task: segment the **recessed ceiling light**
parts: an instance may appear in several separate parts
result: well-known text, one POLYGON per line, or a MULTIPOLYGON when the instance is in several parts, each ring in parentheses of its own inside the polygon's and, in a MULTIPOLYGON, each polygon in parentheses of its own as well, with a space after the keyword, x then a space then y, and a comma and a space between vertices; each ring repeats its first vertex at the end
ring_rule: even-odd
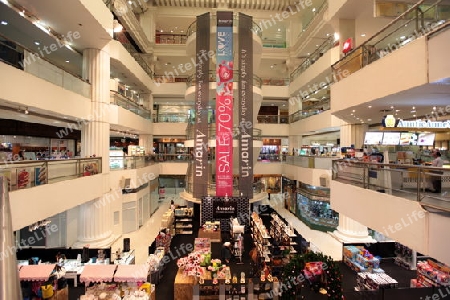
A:
POLYGON ((415 107, 415 106, 413 106, 412 108, 414 111, 415 107))
POLYGON ((316 12, 316 8, 314 8, 313 7, 312 12, 316 12))
POLYGON ((185 31, 183 30, 179 31, 182 33, 185 31))
POLYGON ((282 29, 278 28, 277 31, 280 32, 281 30, 282 29))
POLYGON ((411 113, 415 113, 417 111, 415 110, 411 110, 411 113))
POLYGON ((403 40, 407 37, 404 36, 400 36, 400 39, 403 40))
POLYGON ((394 106, 390 106, 391 109, 394 109, 394 106))
POLYGON ((40 45, 40 42, 39 41, 35 41, 34 44, 38 46, 40 45))
POLYGON ((369 104, 368 108, 372 108, 371 104, 370 106, 369 104))
POLYGON ((352 112, 355 112, 355 110, 352 110, 352 112))
POLYGON ((283 108, 284 107, 287 105, 283 104, 283 108))
POLYGON ((351 113, 352 116, 355 114, 351 113))
POLYGON ((363 33, 362 32, 361 37, 365 37, 366 35, 367 34, 363 33))
POLYGON ((330 34, 328 33, 326 35, 328 38, 330 34))
POLYGON ((25 13, 25 12, 23 9, 20 13, 19 11, 19 15, 23 17, 24 17, 25 13))
POLYGON ((320 46, 316 44, 316 47, 318 47, 320 46))
POLYGON ((368 122, 369 120, 369 122, 373 120, 371 119, 367 119, 368 122))
POLYGON ((172 33, 173 33, 173 30, 169 31, 172 33))
POLYGON ((307 56, 311 55, 309 54, 311 53, 307 53, 307 56))
POLYGON ((0 23, 2 25, 8 25, 8 22, 7 21, 3 21, 3 19, 0 23))
POLYGON ((132 1, 128 1, 128 4, 132 4, 132 1))
POLYGON ((394 111, 398 112, 401 110, 397 109, 394 111))
POLYGON ((416 117, 415 113, 413 116, 414 117, 416 117))
POLYGON ((436 106, 435 107, 434 105, 433 110, 436 110, 436 106))

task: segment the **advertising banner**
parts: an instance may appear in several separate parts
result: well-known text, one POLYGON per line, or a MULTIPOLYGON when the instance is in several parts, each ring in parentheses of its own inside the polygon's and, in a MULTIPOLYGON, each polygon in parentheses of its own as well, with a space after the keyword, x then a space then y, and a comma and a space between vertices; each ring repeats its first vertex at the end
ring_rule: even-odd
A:
POLYGON ((229 11, 225 12, 218 11, 217 14, 217 37, 216 60, 216 81, 217 85, 216 94, 216 196, 232 196, 233 190, 233 166, 232 162, 233 154, 233 62, 233 12, 229 11))
POLYGON ((239 190, 242 195, 249 198, 253 198, 253 153, 252 149, 253 143, 253 41, 251 27, 252 29, 252 17, 239 13, 239 82, 238 86, 239 100, 239 115, 238 119, 239 141, 239 190))
POLYGON ((193 195, 196 199, 207 195, 208 171, 208 113, 209 91, 209 64, 210 56, 208 56, 210 44, 210 14, 206 13, 197 17, 196 46, 196 69, 195 102, 195 107, 194 128, 195 132, 193 170, 193 195))

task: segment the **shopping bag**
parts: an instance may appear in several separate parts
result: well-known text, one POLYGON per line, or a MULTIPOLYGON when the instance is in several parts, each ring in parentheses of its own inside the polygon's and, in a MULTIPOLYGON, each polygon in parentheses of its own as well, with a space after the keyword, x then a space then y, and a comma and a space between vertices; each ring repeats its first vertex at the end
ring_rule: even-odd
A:
POLYGON ((53 285, 51 284, 46 284, 41 286, 42 296, 43 299, 48 299, 52 297, 54 293, 53 289, 53 285))

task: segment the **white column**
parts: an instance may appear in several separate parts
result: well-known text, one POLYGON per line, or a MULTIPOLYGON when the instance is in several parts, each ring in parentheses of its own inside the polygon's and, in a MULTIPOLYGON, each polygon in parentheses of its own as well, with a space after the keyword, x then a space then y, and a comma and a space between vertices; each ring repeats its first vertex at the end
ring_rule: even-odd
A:
POLYGON ((369 236, 368 228, 360 223, 342 214, 339 214, 339 225, 335 231, 331 234, 340 241, 344 243, 372 243, 377 242, 373 238, 369 236))
POLYGON ((91 248, 97 248, 109 246, 115 239, 112 233, 112 223, 111 200, 109 196, 110 191, 109 172, 109 150, 110 128, 109 120, 110 98, 110 60, 109 47, 101 49, 86 49, 83 53, 83 78, 91 83, 91 110, 89 115, 85 117, 86 121, 81 131, 81 157, 88 157, 93 156, 102 157, 102 188, 103 196, 81 205, 79 209, 78 234, 78 241, 72 246, 76 248, 89 244, 91 248))
POLYGON ((153 43, 155 42, 156 24, 156 7, 148 6, 148 7, 147 11, 143 14, 140 15, 139 21, 142 28, 145 34, 150 42, 153 43))
POLYGON ((340 135, 340 146, 343 147, 349 147, 353 144, 356 148, 362 148, 364 143, 364 137, 365 133, 368 129, 368 125, 366 124, 346 124, 341 126, 340 135))
POLYGON ((151 154, 153 154, 153 135, 148 135, 140 134, 139 137, 139 146, 141 146, 145 148, 145 153, 146 155, 151 154))

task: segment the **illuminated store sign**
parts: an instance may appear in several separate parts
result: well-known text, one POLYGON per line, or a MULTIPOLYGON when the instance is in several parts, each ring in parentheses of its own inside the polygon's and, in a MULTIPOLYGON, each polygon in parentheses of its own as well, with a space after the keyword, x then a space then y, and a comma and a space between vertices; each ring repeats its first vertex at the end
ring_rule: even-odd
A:
POLYGON ((388 115, 382 120, 382 125, 385 127, 410 128, 434 128, 438 129, 443 128, 443 129, 448 128, 450 128, 450 120, 442 121, 420 120, 421 119, 411 121, 399 119, 397 121, 393 115, 388 115))

